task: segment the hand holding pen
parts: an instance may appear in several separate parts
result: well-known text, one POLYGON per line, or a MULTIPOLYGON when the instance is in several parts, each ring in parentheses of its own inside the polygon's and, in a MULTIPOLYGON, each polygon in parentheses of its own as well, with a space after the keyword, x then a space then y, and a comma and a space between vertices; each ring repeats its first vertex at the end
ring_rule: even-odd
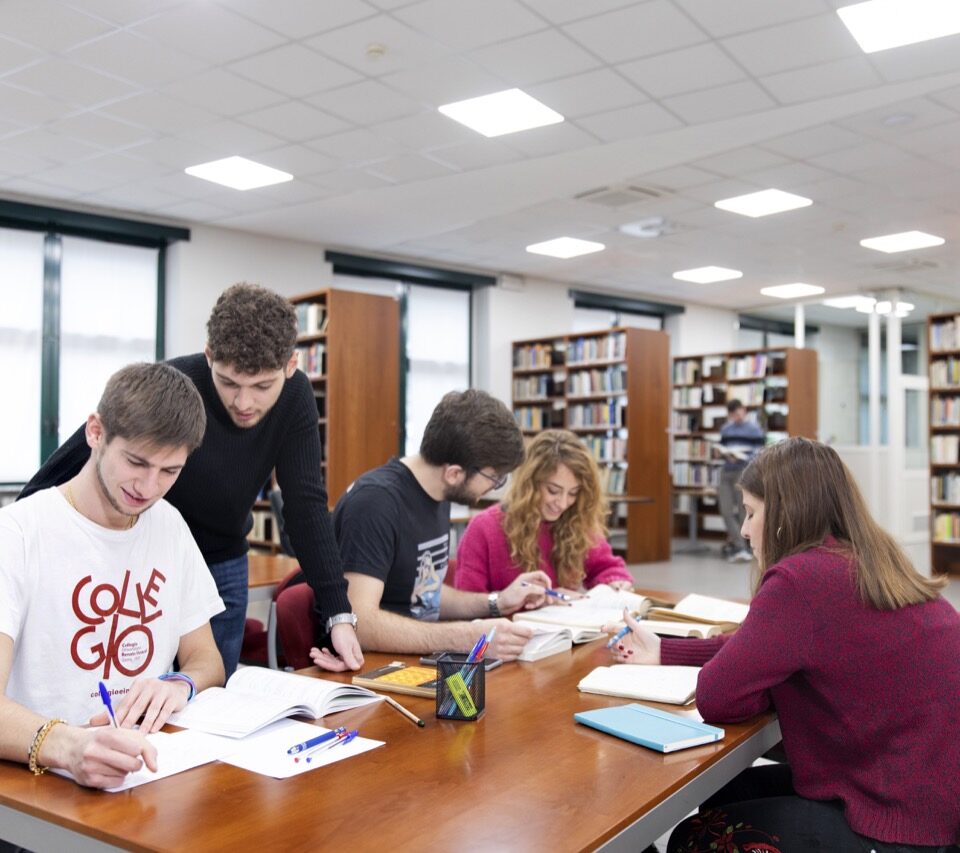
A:
POLYGON ((559 603, 568 604, 581 596, 576 596, 547 587, 539 587, 535 584, 526 581, 522 581, 520 586, 527 587, 538 588, 546 596, 552 598, 559 603))
MULTIPOLYGON (((661 660, 660 651, 661 638, 646 628, 633 617, 626 607, 623 612, 625 625, 617 631, 607 643, 607 648, 611 650, 615 658, 621 663, 659 665, 661 660)), ((613 632, 613 626, 605 626, 605 631, 613 632)))

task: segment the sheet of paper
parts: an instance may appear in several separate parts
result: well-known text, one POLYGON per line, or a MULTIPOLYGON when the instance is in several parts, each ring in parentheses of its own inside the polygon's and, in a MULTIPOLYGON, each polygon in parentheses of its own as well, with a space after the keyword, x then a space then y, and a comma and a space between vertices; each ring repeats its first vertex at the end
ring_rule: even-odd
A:
POLYGON ((289 747, 331 730, 326 728, 286 719, 277 722, 240 741, 231 741, 232 751, 219 759, 225 763, 257 773, 279 779, 301 774, 369 751, 385 743, 357 736, 348 744, 335 746, 310 755, 311 762, 307 762, 304 755, 292 756, 287 753, 289 747))
POLYGON ((699 618, 725 622, 742 623, 749 611, 749 605, 695 594, 689 594, 676 604, 675 611, 699 618))

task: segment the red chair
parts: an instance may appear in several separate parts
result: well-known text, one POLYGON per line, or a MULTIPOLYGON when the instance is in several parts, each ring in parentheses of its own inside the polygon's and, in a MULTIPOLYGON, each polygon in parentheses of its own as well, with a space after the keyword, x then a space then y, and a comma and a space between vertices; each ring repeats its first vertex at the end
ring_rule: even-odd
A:
POLYGON ((300 669, 312 665, 309 653, 310 649, 314 646, 316 633, 316 618, 314 610, 315 597, 312 589, 306 582, 287 587, 278 593, 274 605, 276 609, 274 622, 286 667, 300 669))
MULTIPOLYGON (((306 583, 293 584, 294 579, 301 575, 298 567, 287 574, 277 586, 273 593, 266 627, 260 619, 246 618, 240 657, 241 662, 248 664, 267 666, 274 669, 282 668, 286 663, 282 655, 278 654, 277 644, 278 600, 289 590, 295 590, 302 586, 307 588, 312 598, 312 591, 306 583)), ((301 666, 309 666, 309 661, 301 666)))
POLYGON ((453 587, 456 571, 456 560, 453 556, 448 559, 448 566, 443 582, 446 585, 453 587))

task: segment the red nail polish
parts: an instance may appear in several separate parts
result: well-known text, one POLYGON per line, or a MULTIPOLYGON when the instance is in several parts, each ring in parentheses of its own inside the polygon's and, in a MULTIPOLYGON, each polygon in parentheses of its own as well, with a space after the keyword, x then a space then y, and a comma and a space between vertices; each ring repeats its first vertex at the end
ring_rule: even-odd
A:
POLYGON ((623 651, 625 647, 623 646, 625 645, 622 644, 618 645, 618 649, 621 651, 623 651))
POLYGON ((627 650, 626 654, 631 655, 633 654, 633 650, 627 650))

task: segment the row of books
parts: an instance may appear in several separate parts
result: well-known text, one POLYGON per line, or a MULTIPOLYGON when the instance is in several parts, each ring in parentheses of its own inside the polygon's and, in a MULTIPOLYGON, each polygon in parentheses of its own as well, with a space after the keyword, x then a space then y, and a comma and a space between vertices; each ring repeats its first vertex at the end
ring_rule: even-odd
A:
POLYGON ((960 463, 960 436, 956 435, 935 435, 931 436, 930 447, 930 458, 932 463, 937 464, 956 464, 960 463))
POLYGON ((719 486, 721 470, 720 466, 712 465, 708 463, 679 461, 673 463, 673 483, 678 486, 691 487, 715 487, 719 486))
POLYGON ((621 398, 604 402, 571 405, 568 410, 568 425, 572 428, 580 428, 598 426, 604 426, 612 428, 620 428, 624 426, 626 421, 627 401, 621 398))
POLYGON ((930 325, 930 351, 955 350, 960 349, 960 314, 951 319, 941 322, 935 322, 930 325))
POLYGON ((513 396, 515 400, 521 400, 546 399, 563 395, 563 388, 562 381, 549 374, 539 374, 534 376, 518 377, 513 380, 513 396))
POLYGON ((960 396, 933 396, 931 400, 931 426, 960 426, 960 396))
POLYGON ((934 388, 952 387, 960 389, 960 358, 951 356, 944 359, 938 359, 930 361, 930 385, 934 388))
POLYGON ((564 364, 564 351, 550 343, 539 344, 515 347, 513 353, 513 369, 547 368, 564 364))
POLYGON ((614 360, 624 358, 626 346, 626 335, 621 332, 599 337, 580 338, 568 343, 567 360, 568 364, 583 362, 614 360))
POLYGON ((601 488, 604 494, 613 495, 624 495, 626 492, 626 485, 627 471, 626 467, 606 465, 600 467, 600 478, 601 488))
POLYGON ((934 514, 933 527, 933 537, 935 542, 960 542, 960 512, 939 512, 934 514))
POLYGON ((627 443, 626 439, 615 436, 589 435, 582 438, 583 442, 599 462, 612 462, 623 461, 626 455, 627 443))
POLYGON ((296 348, 297 358, 297 367, 309 376, 314 377, 325 375, 326 371, 326 346, 322 343, 315 343, 308 346, 301 346, 296 348))
POLYGON ((564 409, 530 406, 514 407, 514 417, 522 430, 541 430, 551 428, 562 429, 565 425, 564 409))
POLYGON ((324 305, 319 303, 299 303, 295 307, 299 335, 312 334, 322 334, 326 332, 328 319, 324 305))
POLYGON ((622 365, 615 365, 602 370, 598 369, 577 371, 570 373, 567 382, 567 393, 572 396, 587 395, 606 392, 621 393, 626 390, 626 368, 622 365))
POLYGON ((777 374, 785 372, 786 357, 784 353, 756 353, 756 354, 733 357, 727 360, 726 367, 726 375, 728 379, 760 377, 770 374, 777 374))
POLYGON ((675 433, 687 433, 700 431, 701 425, 700 412, 685 412, 671 411, 671 431, 675 433))
POLYGON ((931 477, 931 502, 936 503, 960 504, 960 473, 950 472, 935 475, 931 477))
POLYGON ((711 449, 709 441, 702 439, 675 439, 673 443, 673 459, 677 461, 685 460, 688 461, 709 461, 711 458, 711 449))

